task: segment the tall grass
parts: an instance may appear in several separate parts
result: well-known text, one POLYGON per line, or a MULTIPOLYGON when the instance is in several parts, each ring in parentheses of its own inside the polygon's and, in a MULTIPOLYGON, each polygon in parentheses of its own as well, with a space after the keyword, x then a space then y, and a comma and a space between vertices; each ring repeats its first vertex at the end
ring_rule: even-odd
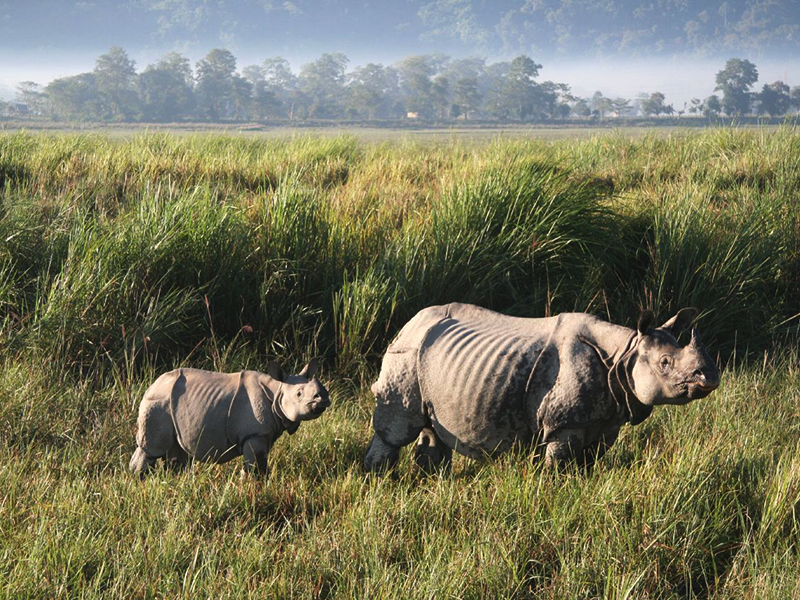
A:
POLYGON ((524 163, 520 161, 501 168, 490 168, 477 180, 457 183, 432 205, 427 213, 407 223, 394 248, 390 249, 388 269, 416 310, 430 304, 457 300, 506 309, 525 303, 524 312, 535 305, 549 310, 554 295, 564 285, 573 293, 580 292, 583 272, 592 260, 592 253, 608 245, 610 237, 601 218, 603 197, 581 185, 567 185, 557 166, 546 163, 524 163))
POLYGON ((788 127, 768 133, 726 130, 632 140, 618 134, 577 142, 499 141, 479 145, 359 144, 351 137, 260 140, 215 136, 141 135, 125 142, 94 136, 0 135, 0 565, 0 596, 154 596, 609 597, 790 597, 797 586, 800 490, 796 317, 800 312, 800 134, 788 127), (683 409, 659 409, 643 425, 624 429, 620 440, 593 472, 548 473, 533 458, 514 454, 484 465, 456 458, 453 474, 418 477, 406 452, 394 478, 365 478, 358 467, 369 435, 372 398, 367 390, 387 343, 408 318, 425 305, 454 301, 471 302, 526 317, 585 309, 630 326, 644 307, 665 318, 686 304, 701 308, 700 328, 711 351, 723 357, 723 385, 713 396, 683 409), (194 465, 184 474, 159 473, 142 483, 126 474, 138 399, 159 371, 181 365, 236 371, 277 359, 292 371, 319 354, 335 405, 319 420, 280 440, 270 457, 275 471, 267 482, 240 480, 234 468, 194 465))
MULTIPOLYGON (((342 350, 341 303, 396 306, 390 311, 369 310, 393 319, 369 348, 380 347, 418 308, 457 299, 529 316, 569 310, 596 310, 617 321, 632 322, 641 306, 665 315, 686 304, 698 304, 710 339, 726 354, 768 347, 776 326, 797 314, 797 208, 787 200, 797 189, 794 130, 779 130, 771 136, 725 130, 687 137, 628 139, 611 137, 557 146, 517 141, 479 146, 358 146, 352 138, 257 141, 208 136, 174 138, 161 134, 114 143, 100 136, 5 135, 0 140, 0 172, 4 173, 1 252, 4 256, 3 305, 20 317, 35 344, 55 353, 64 364, 84 365, 121 357, 108 343, 124 333, 152 341, 152 351, 167 362, 215 335, 230 340, 248 326, 256 346, 290 357, 295 343, 333 357, 342 350), (359 273, 368 278, 362 285, 352 279, 359 273), (389 282, 375 288, 373 277, 389 282)), ((366 364, 354 355, 339 364, 366 364)))

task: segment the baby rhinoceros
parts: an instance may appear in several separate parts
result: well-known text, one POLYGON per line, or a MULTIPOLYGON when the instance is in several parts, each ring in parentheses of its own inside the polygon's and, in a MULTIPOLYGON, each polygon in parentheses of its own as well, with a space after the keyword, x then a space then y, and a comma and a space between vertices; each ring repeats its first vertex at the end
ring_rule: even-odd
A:
POLYGON ((190 455, 198 460, 223 463, 243 454, 245 471, 267 475, 267 454, 276 440, 285 431, 292 435, 302 422, 319 417, 330 404, 328 390, 313 376, 317 368, 317 360, 313 359, 298 375, 287 375, 275 362, 269 362, 268 373, 247 370, 236 373, 222 373, 193 369, 177 369, 162 375, 147 389, 140 405, 138 420, 137 447, 130 461, 130 470, 142 475, 152 468, 158 458, 184 465, 190 455))
POLYGON ((720 372, 692 329, 691 342, 681 346, 676 337, 690 326, 698 311, 687 307, 659 327, 654 327, 652 311, 643 311, 636 330, 608 323, 585 313, 569 313, 547 318, 516 318, 475 306, 456 303, 425 308, 406 324, 385 352, 379 378, 371 388, 377 400, 373 423, 375 433, 363 461, 366 470, 382 471, 396 463, 400 448, 416 440, 416 462, 426 469, 450 463, 453 450, 477 460, 500 453, 516 445, 545 444, 545 462, 558 467, 573 462, 589 466, 613 444, 623 423, 637 424, 649 416, 655 405, 684 404, 710 394, 720 383, 720 372))

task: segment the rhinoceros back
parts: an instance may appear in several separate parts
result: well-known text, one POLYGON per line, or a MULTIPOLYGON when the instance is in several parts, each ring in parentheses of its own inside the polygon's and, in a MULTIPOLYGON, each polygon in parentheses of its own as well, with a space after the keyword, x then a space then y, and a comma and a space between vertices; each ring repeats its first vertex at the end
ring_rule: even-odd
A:
POLYGON ((201 460, 224 460, 226 452, 235 447, 235 442, 230 441, 227 430, 229 411, 239 388, 240 374, 217 373, 192 369, 181 369, 174 372, 176 376, 172 389, 171 402, 172 415, 179 443, 185 451, 201 460))
POLYGON ((537 358, 546 342, 543 335, 531 331, 530 324, 533 320, 508 317, 483 309, 453 305, 445 316, 428 330, 418 353, 418 374, 422 397, 438 435, 450 446, 461 453, 478 459, 506 450, 515 441, 529 443, 533 435, 528 412, 525 405, 526 385, 537 358))

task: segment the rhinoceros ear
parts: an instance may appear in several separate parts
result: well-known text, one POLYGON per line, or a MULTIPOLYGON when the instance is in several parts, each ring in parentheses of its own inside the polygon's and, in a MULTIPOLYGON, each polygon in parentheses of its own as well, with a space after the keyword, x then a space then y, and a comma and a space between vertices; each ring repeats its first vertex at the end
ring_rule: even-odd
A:
POLYGON ((646 309, 642 310, 638 323, 637 327, 639 334, 644 334, 648 333, 651 329, 653 325, 654 321, 654 315, 652 311, 646 309))
POLYGON ((268 365, 267 371, 270 377, 279 382, 283 382, 285 378, 284 370, 274 361, 270 361, 268 365))
POLYGON ((306 365, 298 375, 307 379, 312 379, 317 369, 318 365, 318 359, 315 357, 306 365))
POLYGON ((669 331, 672 335, 676 337, 683 331, 689 328, 691 324, 698 314, 698 309, 690 307, 682 309, 674 316, 662 325, 661 328, 669 331))

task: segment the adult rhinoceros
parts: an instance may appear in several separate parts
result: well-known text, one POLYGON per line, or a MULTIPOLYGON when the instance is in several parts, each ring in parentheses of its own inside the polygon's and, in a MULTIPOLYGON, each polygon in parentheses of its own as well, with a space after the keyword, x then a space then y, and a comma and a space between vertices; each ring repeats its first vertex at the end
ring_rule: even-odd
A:
POLYGON ((659 327, 653 328, 653 312, 643 311, 636 330, 608 323, 585 313, 569 313, 547 318, 513 318, 476 306, 456 303, 425 308, 406 324, 386 351, 378 381, 371 387, 377 402, 373 423, 375 433, 363 462, 367 470, 383 470, 395 464, 401 447, 417 439, 416 461, 426 468, 450 462, 453 450, 476 459, 496 455, 517 444, 546 443, 545 457, 548 465, 562 465, 570 461, 589 465, 602 455, 614 442, 623 423, 638 424, 648 417, 656 404, 683 404, 706 396, 719 386, 720 372, 692 329, 691 343, 682 347, 676 339, 679 333, 690 326, 698 311, 687 307, 659 327))
POLYGON ((158 457, 183 464, 190 455, 199 460, 223 463, 243 454, 245 470, 267 474, 267 454, 276 440, 285 431, 292 435, 303 421, 318 418, 330 404, 328 392, 322 384, 313 378, 318 362, 314 358, 298 375, 287 375, 277 363, 269 362, 268 373, 245 371, 237 373, 222 373, 193 369, 178 369, 161 375, 146 391, 140 405, 138 420, 137 447, 130 461, 130 469, 137 474, 143 474, 152 468, 158 457))

